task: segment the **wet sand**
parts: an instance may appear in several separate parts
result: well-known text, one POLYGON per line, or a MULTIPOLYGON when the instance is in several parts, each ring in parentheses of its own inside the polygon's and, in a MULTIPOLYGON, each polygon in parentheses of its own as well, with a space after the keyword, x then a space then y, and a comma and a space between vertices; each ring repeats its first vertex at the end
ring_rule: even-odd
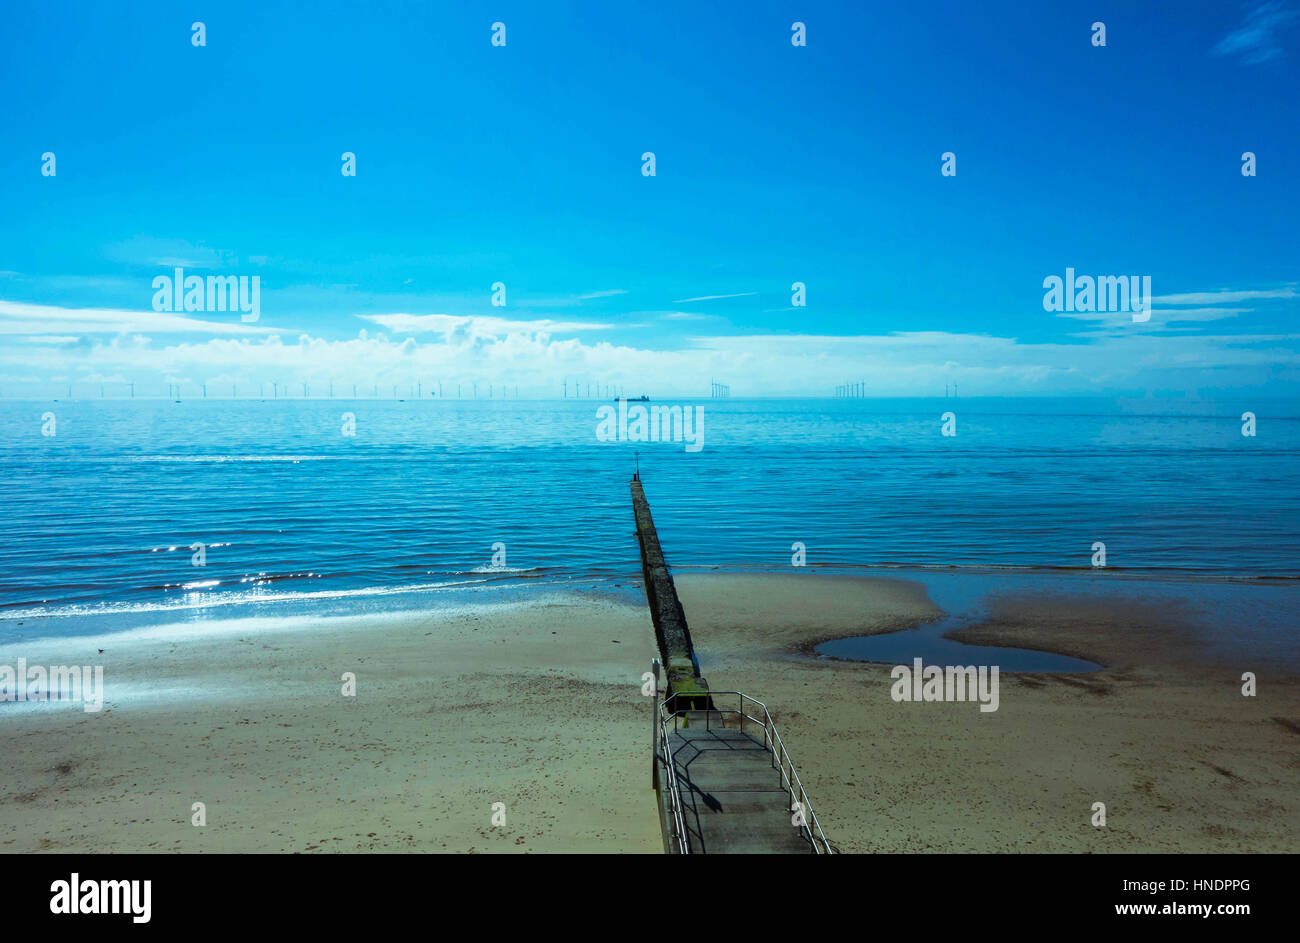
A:
MULTIPOLYGON (((222 634, 172 638, 165 632, 0 646, 0 664, 104 664, 108 703, 94 715, 66 705, 0 705, 0 737, 9 769, 0 803, 4 851, 529 852, 660 852, 662 847, 649 775, 650 707, 639 688, 655 647, 646 607, 629 598, 549 593, 530 606, 487 606, 397 616, 229 625, 222 634), (357 697, 342 697, 340 675, 356 672, 357 697), (195 801, 206 802, 207 826, 190 825, 195 801), (505 803, 505 826, 491 823, 496 802, 505 803)), ((704 673, 715 690, 739 689, 766 702, 776 718, 829 836, 846 851, 1299 851, 1300 679, 1264 665, 1227 663, 1210 656, 1175 612, 1073 598, 1004 598, 991 602, 987 622, 960 635, 980 644, 1040 648, 1086 658, 1106 667, 1086 675, 1002 674, 999 711, 982 714, 975 703, 894 703, 888 667, 817 658, 811 648, 828 638, 899 630, 940 614, 918 583, 809 574, 687 575, 677 579, 704 673), (1240 674, 1257 671, 1259 696, 1242 698, 1240 674), (1097 801, 1107 804, 1107 828, 1089 825, 1097 801)))

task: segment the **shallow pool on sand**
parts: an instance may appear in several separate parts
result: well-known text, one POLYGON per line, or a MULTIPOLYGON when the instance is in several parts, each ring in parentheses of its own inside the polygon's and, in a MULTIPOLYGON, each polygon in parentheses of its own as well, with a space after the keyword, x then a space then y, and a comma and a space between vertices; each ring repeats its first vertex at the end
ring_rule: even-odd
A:
POLYGON ((944 616, 911 629, 878 635, 844 638, 823 643, 815 648, 818 654, 833 658, 910 666, 915 658, 921 658, 924 664, 951 666, 982 665, 997 666, 1000 671, 1078 673, 1100 670, 1101 666, 1085 660, 1061 654, 1020 648, 969 644, 943 637, 949 633, 977 624, 984 616, 983 600, 991 589, 1000 588, 1001 580, 944 574, 908 574, 924 583, 932 600, 946 611, 944 616))

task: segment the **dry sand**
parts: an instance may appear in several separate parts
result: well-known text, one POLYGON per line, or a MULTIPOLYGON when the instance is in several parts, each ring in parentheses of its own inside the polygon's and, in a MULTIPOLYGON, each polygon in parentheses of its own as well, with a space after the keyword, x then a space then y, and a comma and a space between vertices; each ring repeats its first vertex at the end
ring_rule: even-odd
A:
MULTIPOLYGON (((0 809, 3 851, 531 852, 659 852, 662 847, 649 775, 650 708, 639 687, 655 646, 645 605, 589 595, 550 595, 525 608, 501 605, 399 616, 232 625, 229 634, 187 639, 111 636, 3 646, 0 664, 104 664, 109 704, 97 715, 64 706, 0 704, 0 738, 8 768, 0 809), (340 696, 344 671, 357 673, 357 697, 340 696), (189 824, 195 801, 206 802, 207 827, 189 824), (506 826, 491 825, 495 802, 505 803, 506 826)), ((1215 664, 1168 613, 1070 600, 1005 599, 969 640, 1061 651, 1106 665, 1088 675, 1002 674, 1000 710, 982 714, 974 703, 894 703, 888 668, 816 658, 809 648, 825 638, 901 629, 939 614, 918 583, 805 574, 790 575, 690 575, 677 581, 705 673, 714 689, 738 689, 766 701, 778 722, 829 836, 846 851, 1299 851, 1300 681, 1260 665, 1215 664), (1259 696, 1241 697, 1241 671, 1259 672, 1259 696), (1107 828, 1089 825, 1096 801, 1107 803, 1107 828)))

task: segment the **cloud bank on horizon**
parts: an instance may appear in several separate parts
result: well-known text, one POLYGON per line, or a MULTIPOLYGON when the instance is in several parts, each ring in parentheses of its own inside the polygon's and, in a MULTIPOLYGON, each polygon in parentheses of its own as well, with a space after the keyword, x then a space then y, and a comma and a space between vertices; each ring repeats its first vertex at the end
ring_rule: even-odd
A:
MULTIPOLYGON (((933 395, 935 379, 986 395, 1091 394, 1148 388, 1197 390, 1277 375, 1281 363, 1295 370, 1298 334, 1179 333, 1179 323, 1233 317, 1248 309, 1230 307, 1156 308, 1153 322, 1134 332, 1118 315, 1101 315, 1067 342, 1033 342, 987 334, 920 331, 867 335, 767 334, 690 335, 679 348, 660 350, 564 334, 600 332, 606 325, 444 315, 365 315, 360 318, 386 329, 362 328, 351 338, 332 339, 293 329, 114 310, 66 309, 0 302, 0 368, 9 383, 113 385, 116 396, 127 383, 137 383, 143 393, 151 384, 235 386, 286 385, 379 387, 471 383, 518 387, 524 396, 558 396, 565 384, 592 383, 679 396, 701 395, 698 377, 727 376, 744 395, 823 396, 826 377, 862 378, 874 394, 884 396, 933 395)), ((1218 295, 1229 300, 1242 293, 1229 291, 1218 295)))

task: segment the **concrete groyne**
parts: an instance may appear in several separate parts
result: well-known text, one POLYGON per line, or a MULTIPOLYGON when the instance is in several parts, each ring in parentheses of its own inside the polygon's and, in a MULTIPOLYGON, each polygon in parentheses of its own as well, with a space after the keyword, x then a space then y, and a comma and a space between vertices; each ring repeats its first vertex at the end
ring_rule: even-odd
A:
POLYGON ((678 702, 683 709, 704 710, 712 708, 707 681, 701 676, 688 625, 661 547, 648 503, 639 476, 630 483, 647 600, 667 680, 667 695, 682 695, 678 702))

